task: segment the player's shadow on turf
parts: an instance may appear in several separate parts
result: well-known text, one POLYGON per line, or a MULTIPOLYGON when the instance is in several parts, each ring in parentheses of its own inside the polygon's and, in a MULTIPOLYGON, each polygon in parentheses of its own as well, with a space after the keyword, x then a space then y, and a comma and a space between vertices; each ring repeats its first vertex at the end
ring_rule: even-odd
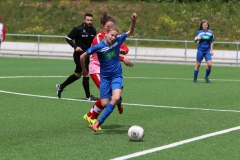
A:
POLYGON ((103 125, 102 128, 103 128, 102 131, 98 131, 98 133, 109 134, 127 134, 128 129, 129 128, 124 125, 113 124, 111 125, 103 125))

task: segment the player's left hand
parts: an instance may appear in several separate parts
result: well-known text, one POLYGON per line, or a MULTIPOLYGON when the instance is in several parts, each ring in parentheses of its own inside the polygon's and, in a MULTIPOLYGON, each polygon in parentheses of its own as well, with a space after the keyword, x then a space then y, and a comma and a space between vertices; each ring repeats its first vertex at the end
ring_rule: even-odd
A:
POLYGON ((211 56, 213 56, 214 55, 213 51, 210 51, 211 56))
POLYGON ((133 67, 133 64, 128 58, 124 57, 123 62, 126 66, 131 67, 133 67))
POLYGON ((132 15, 132 20, 136 21, 137 19, 137 15, 138 14, 134 13, 132 15))

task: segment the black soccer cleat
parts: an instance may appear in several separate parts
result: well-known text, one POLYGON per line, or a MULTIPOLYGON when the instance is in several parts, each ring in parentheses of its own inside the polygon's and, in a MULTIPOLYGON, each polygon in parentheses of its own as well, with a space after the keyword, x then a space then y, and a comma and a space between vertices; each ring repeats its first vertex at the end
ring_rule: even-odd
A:
POLYGON ((99 98, 92 96, 94 95, 91 95, 85 99, 88 101, 97 101, 98 99, 99 98))
POLYGON ((205 78, 206 83, 210 83, 210 82, 209 78, 205 77, 204 80, 205 78))
POLYGON ((56 84, 57 95, 60 100, 61 96, 61 91, 62 93, 61 85, 60 84, 56 84))

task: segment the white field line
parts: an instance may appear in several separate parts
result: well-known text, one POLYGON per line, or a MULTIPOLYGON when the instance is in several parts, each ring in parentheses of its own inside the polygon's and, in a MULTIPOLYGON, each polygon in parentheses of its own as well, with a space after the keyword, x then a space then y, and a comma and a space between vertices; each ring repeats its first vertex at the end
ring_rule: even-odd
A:
POLYGON ((2 79, 15 78, 55 78, 68 77, 66 76, 1 76, 0 78, 2 79))
MULTIPOLYGON (((151 77, 125 77, 123 78, 136 79, 149 79, 164 80, 191 80, 192 82, 193 78, 165 78, 151 77)), ((226 79, 212 79, 211 77, 211 80, 218 81, 225 81, 229 82, 227 81, 232 82, 240 82, 240 80, 236 80, 226 79)), ((200 78, 199 80, 201 80, 205 81, 205 80, 200 78)))
POLYGON ((240 130, 240 126, 236 126, 238 127, 234 127, 229 129, 219 131, 204 135, 181 141, 170 144, 164 146, 158 147, 143 151, 138 152, 124 156, 115 158, 111 160, 124 160, 140 156, 155 152, 170 148, 171 148, 181 145, 189 143, 203 139, 204 139, 215 136, 227 133, 238 130, 240 130))
MULTIPOLYGON (((125 77, 123 78, 130 79, 144 79, 159 80, 191 80, 191 81, 194 79, 190 78, 162 78, 158 77, 160 78, 156 77, 125 77)), ((0 79, 15 78, 57 78, 68 77, 66 76, 1 76, 0 79)), ((240 80, 222 79, 212 79, 210 80, 219 81, 235 82, 240 82, 240 80)), ((204 79, 200 79, 198 80, 203 80, 204 82, 204 79)))
MULTIPOLYGON (((218 109, 214 109, 200 108, 190 108, 184 107, 168 106, 163 106, 153 105, 139 104, 123 103, 122 104, 131 106, 144 107, 150 107, 161 108, 176 109, 193 110, 211 111, 220 112, 231 112, 240 113, 240 110, 227 110, 221 109, 223 110, 218 109)), ((29 94, 13 92, 8 91, 0 90, 0 93, 12 94, 17 95, 33 97, 43 98, 54 99, 58 99, 58 97, 54 97, 38 95, 29 94)), ((78 101, 90 102, 93 103, 93 101, 88 101, 79 99, 65 98, 61 98, 61 100, 78 101)))
MULTIPOLYGON (((21 93, 13 92, 0 90, 0 93, 4 93, 18 95, 24 96, 35 97, 41 98, 54 99, 60 99, 57 97, 44 96, 38 95, 29 94, 21 93)), ((60 98, 63 100, 76 101, 92 102, 94 101, 90 101, 78 99, 64 98, 60 98)))
MULTIPOLYGON (((216 132, 208 134, 193 138, 189 139, 163 146, 135 153, 120 157, 118 157, 111 160, 121 160, 128 159, 136 157, 155 152, 170 148, 196 141, 207 138, 234 131, 239 130, 240 130, 240 126, 238 126, 233 128, 232 128, 216 132)), ((134 106, 143 106, 148 107, 165 108, 176 109, 195 110, 211 111, 222 112, 236 112, 240 113, 240 111, 236 110, 220 110, 214 109, 196 108, 176 107, 166 106, 148 105, 140 104, 136 104, 122 103, 124 104, 134 106)), ((55 99, 59 99, 56 97, 44 96, 38 95, 26 94, 22 93, 12 92, 0 90, 1 93, 13 94, 18 95, 35 97, 44 98, 55 99)), ((67 77, 65 76, 9 76, 5 77, 0 77, 1 78, 52 78, 67 77)), ((140 77, 124 77, 127 78, 147 79, 160 79, 179 80, 191 80, 193 79, 181 78, 160 78, 140 77)), ((85 101, 87 100, 83 100, 67 98, 60 98, 64 100, 77 101, 85 101)), ((216 79, 214 80, 221 81, 229 81, 240 82, 240 80, 232 80, 220 79, 216 79)), ((91 102, 89 101, 87 101, 87 102, 91 102)))

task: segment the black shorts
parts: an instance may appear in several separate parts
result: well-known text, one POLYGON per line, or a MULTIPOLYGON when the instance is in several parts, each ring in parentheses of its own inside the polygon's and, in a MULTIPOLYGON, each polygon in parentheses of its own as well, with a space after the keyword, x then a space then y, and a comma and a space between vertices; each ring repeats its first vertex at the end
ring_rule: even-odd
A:
MULTIPOLYGON (((76 65, 75 72, 76 73, 80 73, 81 74, 82 73, 82 69, 80 61, 80 55, 84 53, 84 51, 80 52, 74 52, 73 54, 73 58, 76 65)), ((85 64, 87 72, 89 72, 89 63, 90 61, 88 56, 85 60, 85 64)))

